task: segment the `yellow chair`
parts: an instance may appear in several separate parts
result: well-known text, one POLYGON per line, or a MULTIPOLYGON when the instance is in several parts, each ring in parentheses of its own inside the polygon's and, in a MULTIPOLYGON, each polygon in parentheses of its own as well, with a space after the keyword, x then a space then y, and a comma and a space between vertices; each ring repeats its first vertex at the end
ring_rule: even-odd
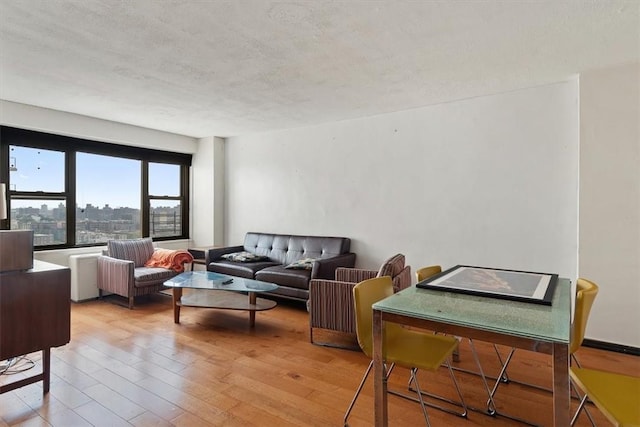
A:
MULTIPOLYGON (((489 397, 488 406, 488 412, 491 414, 495 414, 496 410, 493 402, 492 395, 487 382, 487 377, 485 375, 472 339, 469 339, 470 346, 472 355, 478 369, 478 372, 476 372, 456 367, 452 369, 481 376, 484 387, 489 397)), ((422 267, 416 271, 416 278, 418 282, 426 280, 442 272, 442 269, 440 265, 431 265, 433 266, 422 267)), ((459 346, 458 344, 452 354, 452 359, 455 363, 460 361, 459 350, 459 346)), ((415 391, 410 385, 408 390, 415 391)), ((460 338, 456 337, 459 344, 460 338)), ((429 396, 434 397, 434 396, 429 394, 429 396)))
MULTIPOLYGON (((385 364, 392 364, 386 374, 388 378, 395 365, 402 366, 410 369, 411 382, 415 385, 417 392, 417 399, 397 392, 389 391, 390 393, 419 402, 421 406, 426 423, 430 426, 428 414, 416 373, 418 368, 435 372, 443 362, 448 366, 450 374, 458 394, 463 412, 456 415, 466 418, 467 408, 452 370, 447 360, 457 345, 457 340, 451 337, 435 335, 412 330, 393 323, 385 322, 385 329, 384 356, 385 364)), ((353 289, 354 305, 356 317, 356 332, 358 342, 362 350, 368 357, 373 358, 373 316, 372 304, 394 294, 392 281, 390 277, 384 276, 363 281, 356 285, 353 289)), ((373 366, 373 359, 369 365, 344 416, 344 425, 347 426, 348 418, 354 405, 373 366)))
POLYGON ((640 377, 635 377, 597 370, 573 367, 570 371, 571 379, 585 394, 571 422, 572 427, 585 404, 588 397, 614 426, 628 427, 633 426, 640 426, 640 377))
POLYGON ((440 265, 434 265, 432 266, 422 267, 416 271, 416 277, 418 282, 420 282, 442 272, 442 269, 440 265))
MULTIPOLYGON (((598 286, 593 282, 583 278, 578 278, 576 284, 575 312, 571 329, 571 336, 569 352, 571 356, 571 361, 580 369, 580 365, 574 353, 581 347, 583 341, 590 312, 599 290, 598 286)), ((492 398, 494 397, 500 382, 507 382, 501 379, 506 378, 506 369, 516 349, 512 348, 503 365, 500 373, 493 389, 490 394, 490 398, 487 404, 493 404, 492 398)), ((596 424, 585 407, 585 411, 592 425, 596 424)))
MULTIPOLYGON (((442 272, 442 269, 440 265, 435 265, 431 266, 423 267, 416 271, 416 278, 418 282, 420 282, 436 275, 442 272)), ((455 362, 459 362, 459 349, 457 346, 452 355, 452 360, 455 362)))

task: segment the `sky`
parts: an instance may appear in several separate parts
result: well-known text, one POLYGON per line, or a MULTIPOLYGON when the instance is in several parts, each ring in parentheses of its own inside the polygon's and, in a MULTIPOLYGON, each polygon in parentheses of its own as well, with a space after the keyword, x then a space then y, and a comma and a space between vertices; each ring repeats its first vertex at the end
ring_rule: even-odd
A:
MULTIPOLYGON (((141 161, 78 152, 76 160, 76 178, 77 205, 82 208, 89 204, 102 208, 107 204, 112 208, 123 207, 140 208, 141 161)), ((14 166, 18 170, 10 172, 10 189, 18 191, 64 192, 64 152, 11 146, 10 153, 10 166, 14 166)), ((179 165, 152 163, 150 167, 150 195, 179 195, 179 165)), ((39 201, 37 206, 43 203, 39 201)))

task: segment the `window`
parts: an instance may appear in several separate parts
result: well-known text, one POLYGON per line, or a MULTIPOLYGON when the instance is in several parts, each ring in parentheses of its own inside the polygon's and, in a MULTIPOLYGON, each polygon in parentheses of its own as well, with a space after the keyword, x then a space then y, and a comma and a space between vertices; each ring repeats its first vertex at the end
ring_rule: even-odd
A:
POLYGON ((109 156, 78 152, 76 156, 76 243, 80 245, 102 243, 112 239, 124 239, 142 237, 141 218, 141 189, 140 182, 142 162, 138 160, 120 158, 109 156))
POLYGON ((151 236, 155 240, 187 238, 188 224, 189 169, 192 155, 97 142, 7 127, 0 127, 0 182, 8 182, 8 221, 0 222, 4 228, 34 230, 34 245, 40 249, 45 249, 103 244, 108 240, 151 236))
POLYGON ((181 235, 182 209, 180 201, 180 170, 179 165, 155 163, 149 163, 148 167, 149 173, 149 195, 150 207, 149 220, 150 236, 154 238, 161 237, 181 235))
POLYGON ((9 149, 9 186, 11 219, 10 224, 10 229, 29 229, 34 231, 34 245, 42 246, 47 245, 61 245, 67 243, 67 217, 66 212, 67 196, 65 184, 65 156, 64 152, 11 145, 9 149))

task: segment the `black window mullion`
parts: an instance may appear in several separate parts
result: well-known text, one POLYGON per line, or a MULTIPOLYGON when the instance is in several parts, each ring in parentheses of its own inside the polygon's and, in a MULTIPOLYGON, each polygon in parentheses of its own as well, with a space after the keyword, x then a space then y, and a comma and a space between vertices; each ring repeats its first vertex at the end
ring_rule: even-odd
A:
POLYGON ((181 237, 186 238, 189 236, 189 214, 190 210, 189 201, 189 190, 190 192, 189 183, 189 167, 185 165, 181 165, 181 183, 180 187, 181 193, 181 210, 182 230, 181 237))
POLYGON ((67 220, 67 243, 71 246, 76 246, 76 199, 76 153, 71 151, 66 151, 65 158, 66 163, 65 166, 65 185, 67 196, 66 206, 67 220))
POLYGON ((142 225, 141 223, 142 236, 145 237, 151 236, 150 223, 150 209, 149 186, 149 162, 143 160, 141 166, 141 199, 141 217, 142 225))

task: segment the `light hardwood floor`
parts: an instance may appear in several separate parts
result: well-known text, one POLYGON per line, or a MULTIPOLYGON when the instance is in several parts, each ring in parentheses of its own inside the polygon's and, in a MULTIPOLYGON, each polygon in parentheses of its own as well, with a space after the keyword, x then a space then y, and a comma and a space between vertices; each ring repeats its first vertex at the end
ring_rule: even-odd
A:
MULTIPOLYGON (((171 426, 338 426, 369 361, 362 353, 311 345, 308 340, 308 316, 302 305, 281 303, 274 310, 257 313, 255 330, 249 329, 248 313, 183 307, 180 325, 174 325, 170 298, 159 294, 138 302, 133 311, 105 301, 93 301, 72 305, 72 338, 70 344, 52 351, 52 380, 50 393, 43 398, 40 382, 0 395, 0 426, 171 426)), ((511 383, 501 385, 497 400, 500 409, 542 425, 551 425, 551 397, 549 393, 511 383)), ((549 386, 552 381, 549 356, 519 351, 510 368, 511 377, 549 386)), ((640 357, 584 348, 577 354, 584 366, 606 368, 614 371, 640 375, 640 357)), ((494 418, 471 411, 467 421, 431 408, 429 412, 433 426, 501 426, 520 425, 502 417, 494 418)), ((389 396, 390 426, 425 425, 418 404, 389 396)), ((373 389, 369 380, 350 418, 350 426, 371 426, 373 422, 373 389)), ((469 405, 482 407, 486 398, 479 377, 458 372, 457 376, 469 405)), ((447 372, 442 368, 438 373, 420 373, 421 385, 428 390, 451 396, 453 391, 447 372)), ((495 376, 499 365, 490 345, 477 342, 484 368, 495 376)), ((405 388, 408 373, 397 368, 391 381, 395 388, 405 388)), ((468 345, 463 341, 459 366, 473 367, 468 345)), ((593 406, 590 410, 600 425, 610 425, 593 406)), ((0 383, 17 378, 0 375, 0 383)), ((583 415, 578 425, 590 425, 583 415)), ((29 356, 37 362, 41 356, 37 353, 29 356)))

